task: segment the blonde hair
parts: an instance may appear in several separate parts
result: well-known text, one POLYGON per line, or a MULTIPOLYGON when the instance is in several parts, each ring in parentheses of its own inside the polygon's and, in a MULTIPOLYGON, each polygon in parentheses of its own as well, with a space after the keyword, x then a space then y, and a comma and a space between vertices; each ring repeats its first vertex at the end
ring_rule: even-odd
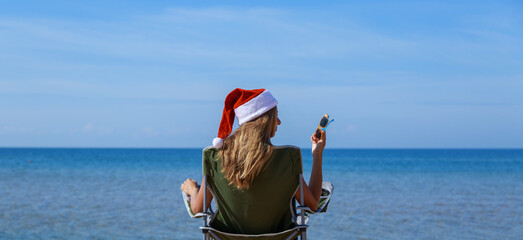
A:
POLYGON ((222 160, 222 171, 230 184, 235 186, 239 189, 248 189, 253 180, 262 170, 271 157, 274 147, 270 141, 270 139, 276 127, 277 109, 275 107, 255 119, 245 123, 235 130, 233 134, 226 138, 223 145, 218 152, 222 160))

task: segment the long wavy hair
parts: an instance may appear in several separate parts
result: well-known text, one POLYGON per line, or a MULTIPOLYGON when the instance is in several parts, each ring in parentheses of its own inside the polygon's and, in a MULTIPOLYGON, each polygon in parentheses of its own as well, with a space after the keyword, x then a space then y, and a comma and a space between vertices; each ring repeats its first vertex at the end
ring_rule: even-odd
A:
POLYGON ((223 145, 218 152, 222 160, 222 171, 230 184, 235 186, 239 189, 248 189, 255 178, 263 169, 266 164, 270 159, 274 148, 270 140, 276 127, 277 108, 275 107, 255 119, 248 122, 244 123, 233 132, 234 133, 225 139, 223 145))

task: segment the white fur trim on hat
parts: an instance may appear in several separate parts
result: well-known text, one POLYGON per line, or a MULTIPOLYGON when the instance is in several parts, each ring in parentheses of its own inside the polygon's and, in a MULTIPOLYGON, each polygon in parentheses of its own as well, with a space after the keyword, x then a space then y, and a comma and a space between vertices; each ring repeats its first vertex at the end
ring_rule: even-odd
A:
POLYGON ((218 138, 214 138, 212 144, 213 142, 213 146, 216 148, 220 148, 223 144, 223 139, 216 137, 218 138))
POLYGON ((277 100, 273 97, 269 91, 265 90, 265 91, 259 94, 259 95, 238 107, 234 110, 235 114, 239 121, 239 125, 240 125, 253 119, 260 116, 274 107, 278 104, 277 100))

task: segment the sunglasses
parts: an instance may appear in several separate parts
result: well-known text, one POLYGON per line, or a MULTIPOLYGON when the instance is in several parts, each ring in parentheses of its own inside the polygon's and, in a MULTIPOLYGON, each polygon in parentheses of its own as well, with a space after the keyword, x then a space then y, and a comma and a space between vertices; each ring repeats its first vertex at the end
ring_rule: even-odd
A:
POLYGON ((325 114, 320 121, 318 128, 317 128, 315 133, 315 137, 319 139, 321 138, 321 131, 325 131, 330 124, 330 123, 334 121, 334 119, 333 119, 329 121, 329 115, 327 114, 325 114))

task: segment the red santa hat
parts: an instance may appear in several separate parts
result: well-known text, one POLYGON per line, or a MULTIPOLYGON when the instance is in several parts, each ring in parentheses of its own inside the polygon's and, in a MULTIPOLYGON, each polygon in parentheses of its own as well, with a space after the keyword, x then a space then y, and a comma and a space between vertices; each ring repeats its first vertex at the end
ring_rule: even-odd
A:
POLYGON ((238 88, 235 89, 227 95, 221 121, 219 128, 218 137, 213 139, 213 147, 220 148, 223 144, 223 140, 230 135, 233 126, 235 115, 238 119, 240 127, 244 123, 257 118, 277 105, 277 101, 268 90, 262 89, 246 90, 238 88))

